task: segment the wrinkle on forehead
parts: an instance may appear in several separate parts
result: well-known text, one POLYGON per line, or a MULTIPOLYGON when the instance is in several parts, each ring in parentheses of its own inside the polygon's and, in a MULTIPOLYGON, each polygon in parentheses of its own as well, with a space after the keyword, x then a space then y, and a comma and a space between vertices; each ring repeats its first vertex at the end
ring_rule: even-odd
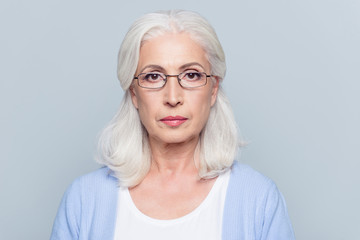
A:
POLYGON ((180 33, 166 33, 157 37, 145 41, 140 49, 140 56, 138 64, 136 73, 139 74, 146 66, 151 65, 157 65, 165 69, 169 69, 179 71, 183 66, 190 65, 196 65, 200 66, 201 70, 210 73, 210 64, 208 60, 207 55, 203 47, 196 41, 191 37, 191 35, 185 32, 180 33), (148 46, 149 43, 152 46, 148 46), (186 44, 182 43, 186 42, 186 44))

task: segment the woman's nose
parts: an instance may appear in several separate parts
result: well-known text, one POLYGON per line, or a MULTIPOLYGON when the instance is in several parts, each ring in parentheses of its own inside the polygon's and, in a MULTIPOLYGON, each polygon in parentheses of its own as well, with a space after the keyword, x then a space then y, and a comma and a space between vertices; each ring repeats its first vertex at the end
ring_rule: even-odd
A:
POLYGON ((164 104, 174 107, 178 105, 182 105, 183 103, 183 89, 178 81, 178 80, 177 76, 174 76, 172 75, 167 77, 167 81, 165 86, 164 87, 163 92, 164 90, 164 104))

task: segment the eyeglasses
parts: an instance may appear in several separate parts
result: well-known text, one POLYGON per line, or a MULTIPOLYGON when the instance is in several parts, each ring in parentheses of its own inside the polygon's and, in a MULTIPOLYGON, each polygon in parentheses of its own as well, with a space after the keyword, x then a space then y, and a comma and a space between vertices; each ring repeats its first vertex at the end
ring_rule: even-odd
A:
POLYGON ((178 83, 184 88, 197 88, 203 86, 207 84, 207 79, 208 77, 212 77, 214 75, 207 75, 207 74, 203 72, 191 71, 186 71, 176 75, 167 75, 163 73, 157 72, 142 73, 135 77, 133 78, 138 80, 138 85, 143 88, 152 89, 159 89, 165 86, 166 83, 168 79, 168 77, 177 77, 178 83))

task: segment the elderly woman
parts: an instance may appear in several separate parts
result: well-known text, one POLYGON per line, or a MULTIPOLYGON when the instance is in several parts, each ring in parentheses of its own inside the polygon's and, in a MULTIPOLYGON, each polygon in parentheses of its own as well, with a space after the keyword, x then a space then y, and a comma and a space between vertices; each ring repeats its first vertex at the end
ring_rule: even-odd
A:
POLYGON ((54 223, 51 239, 99 239, 104 240, 135 239, 240 239, 244 240, 265 239, 284 240, 294 239, 293 233, 283 198, 273 182, 249 167, 233 162, 239 143, 236 124, 229 104, 221 88, 225 73, 225 56, 216 34, 207 21, 196 13, 185 11, 170 11, 147 14, 134 23, 125 37, 119 53, 118 68, 118 77, 125 94, 118 113, 100 137, 101 162, 105 167, 79 178, 69 187, 64 196, 54 223))

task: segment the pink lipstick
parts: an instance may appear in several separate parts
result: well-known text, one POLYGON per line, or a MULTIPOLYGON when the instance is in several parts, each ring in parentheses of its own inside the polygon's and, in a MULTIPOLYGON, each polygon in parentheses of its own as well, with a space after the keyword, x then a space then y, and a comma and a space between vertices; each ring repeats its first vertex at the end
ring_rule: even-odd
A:
POLYGON ((174 127, 178 126, 182 124, 186 121, 188 120, 188 118, 180 116, 168 116, 159 120, 169 126, 174 127))

